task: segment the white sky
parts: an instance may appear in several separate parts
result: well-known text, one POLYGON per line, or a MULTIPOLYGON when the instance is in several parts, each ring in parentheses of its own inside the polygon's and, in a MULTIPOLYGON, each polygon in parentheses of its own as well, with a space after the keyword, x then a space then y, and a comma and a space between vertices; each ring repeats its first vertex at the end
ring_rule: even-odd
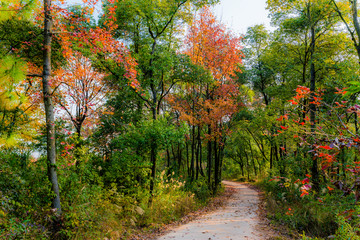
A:
POLYGON ((224 23, 236 33, 245 34, 248 27, 253 26, 257 24, 265 24, 266 28, 270 30, 270 20, 268 17, 268 12, 266 9, 266 0, 221 0, 220 4, 215 7, 215 13, 219 20, 224 23))
MULTIPOLYGON (((266 8, 266 0, 221 0, 219 4, 214 7, 215 13, 219 20, 225 24, 237 34, 245 34, 248 27, 253 26, 257 24, 265 24, 266 28, 271 30, 270 23, 270 19, 266 17, 268 16, 268 11, 264 8, 266 8)), ((65 1, 70 5, 76 3, 82 3, 82 0, 69 0, 65 1)), ((101 8, 101 4, 98 4, 97 9, 101 8)))

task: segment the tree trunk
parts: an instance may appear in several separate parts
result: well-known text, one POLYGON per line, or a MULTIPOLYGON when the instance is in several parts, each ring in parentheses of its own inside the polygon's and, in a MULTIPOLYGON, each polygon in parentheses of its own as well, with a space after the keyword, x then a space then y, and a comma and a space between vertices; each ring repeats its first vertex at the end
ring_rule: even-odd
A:
POLYGON ((273 147, 271 143, 270 152, 270 171, 273 167, 273 147))
POLYGON ((198 126, 197 138, 195 139, 197 140, 196 143, 196 180, 198 179, 200 168, 200 162, 199 158, 200 144, 199 146, 200 138, 200 126, 198 126))
MULTIPOLYGON (((358 19, 357 2, 357 0, 353 0, 349 2, 351 2, 351 6, 353 22, 355 29, 356 34, 358 38, 358 41, 360 41, 360 27, 358 19)), ((359 65, 360 63, 360 46, 359 42, 358 42, 353 38, 354 44, 358 55, 359 61, 359 65)))
POLYGON ((241 152, 240 154, 237 155, 240 157, 240 161, 239 164, 241 169, 242 175, 243 178, 244 176, 244 164, 241 152))
POLYGON ((202 163, 202 146, 201 135, 200 137, 201 132, 200 125, 199 127, 198 140, 199 156, 199 163, 200 173, 204 178, 205 176, 205 174, 203 170, 202 163))
POLYGON ((220 163, 219 159, 218 148, 217 140, 215 138, 214 143, 214 155, 215 159, 214 164, 214 186, 214 192, 215 194, 217 190, 220 183, 219 178, 219 163, 220 163))
MULTIPOLYGON (((151 139, 151 149, 150 153, 151 171, 150 190, 150 194, 149 203, 152 203, 154 190, 156 175, 156 157, 157 153, 156 148, 156 143, 154 139, 151 139)), ((156 109, 154 106, 152 109, 153 121, 156 121, 157 114, 156 109)), ((155 105, 156 107, 156 104, 155 105)))
POLYGON ((188 141, 186 141, 186 163, 187 173, 188 177, 190 175, 189 160, 189 149, 188 144, 189 146, 188 141))
POLYGON ((191 167, 190 165, 191 180, 193 180, 195 175, 195 163, 194 165, 195 157, 195 127, 193 124, 191 134, 192 138, 191 136, 192 141, 191 146, 191 167))
POLYGON ((167 163, 167 168, 170 169, 170 153, 168 148, 166 149, 167 163))
POLYGON ((249 178, 249 174, 250 170, 249 167, 250 169, 249 165, 249 161, 248 154, 247 154, 245 149, 244 148, 244 153, 246 158, 246 162, 247 174, 247 178, 248 182, 250 179, 249 178))
POLYGON ((179 173, 181 171, 182 161, 182 149, 180 147, 180 143, 178 143, 177 149, 178 163, 179 168, 178 169, 179 173))
MULTIPOLYGON (((208 150, 207 157, 207 161, 208 177, 208 186, 211 190, 211 179, 212 157, 212 143, 209 139, 207 145, 208 150)), ((208 125, 208 135, 211 136, 211 127, 212 126, 208 125)))
POLYGON ((251 144, 251 142, 249 139, 249 145, 251 153, 253 165, 255 177, 257 176, 257 172, 255 162, 255 156, 254 156, 251 144))
POLYGON ((44 24, 44 53, 43 72, 43 76, 42 80, 43 84, 43 94, 45 110, 46 118, 47 147, 47 155, 48 173, 49 179, 52 185, 52 190, 54 193, 54 197, 52 203, 52 207, 56 209, 56 215, 61 215, 61 211, 60 194, 58 181, 57 177, 56 166, 56 154, 55 131, 53 103, 51 97, 51 91, 49 81, 51 74, 51 55, 52 27, 51 4, 51 0, 44 0, 44 11, 45 15, 44 24))
MULTIPOLYGON (((314 57, 315 45, 316 41, 315 34, 315 27, 312 23, 311 26, 311 50, 310 54, 311 59, 310 76, 310 92, 311 90, 310 102, 312 102, 309 107, 310 109, 310 115, 311 133, 314 141, 315 137, 316 121, 316 106, 314 102, 315 92, 316 86, 315 88, 316 81, 315 70, 314 57)), ((316 156, 313 156, 312 168, 311 168, 313 179, 314 189, 315 191, 319 191, 319 178, 318 165, 318 161, 316 156)), ((311 22, 311 18, 309 6, 308 11, 308 12, 310 20, 311 22)))

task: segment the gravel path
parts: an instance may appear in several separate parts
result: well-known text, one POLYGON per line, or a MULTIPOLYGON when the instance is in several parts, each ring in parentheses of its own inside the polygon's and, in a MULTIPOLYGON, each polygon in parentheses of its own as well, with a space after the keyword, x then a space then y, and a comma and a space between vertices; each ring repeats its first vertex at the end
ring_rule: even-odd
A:
POLYGON ((258 192, 241 183, 227 181, 223 181, 224 184, 236 189, 236 191, 225 206, 225 207, 217 210, 191 222, 172 230, 167 234, 159 238, 158 240, 185 240, 220 240, 224 239, 240 240, 244 239, 261 240, 269 239, 273 235, 268 229, 261 227, 262 223, 258 214, 258 204, 260 203, 258 192))

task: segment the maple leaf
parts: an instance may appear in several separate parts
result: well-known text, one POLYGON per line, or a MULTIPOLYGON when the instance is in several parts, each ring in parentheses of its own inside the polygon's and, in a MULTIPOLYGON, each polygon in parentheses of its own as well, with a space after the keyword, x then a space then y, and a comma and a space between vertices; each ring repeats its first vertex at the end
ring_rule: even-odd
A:
POLYGON ((333 149, 329 146, 318 146, 318 148, 327 149, 325 150, 330 150, 333 149))
POLYGON ((307 178, 306 178, 301 181, 303 185, 304 184, 309 183, 309 179, 307 178))
POLYGON ((300 197, 302 197, 306 195, 310 195, 309 194, 306 190, 301 190, 302 193, 301 193, 300 197))
POLYGON ((291 102, 293 105, 297 105, 299 103, 297 102, 292 99, 287 101, 291 102))

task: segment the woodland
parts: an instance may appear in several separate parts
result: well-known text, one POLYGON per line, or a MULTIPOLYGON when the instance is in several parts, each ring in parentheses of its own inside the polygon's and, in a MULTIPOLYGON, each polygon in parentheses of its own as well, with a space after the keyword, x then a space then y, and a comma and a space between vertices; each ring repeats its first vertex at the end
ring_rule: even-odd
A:
POLYGON ((235 34, 214 15, 212 8, 219 0, 102 0, 85 0, 80 4, 70 5, 64 0, 0 0, 0 239, 148 239, 146 235, 202 207, 223 191, 221 180, 227 179, 253 183, 264 191, 268 218, 274 226, 282 226, 293 239, 360 239, 360 166, 359 147, 360 40, 359 5, 356 0, 266 0, 273 31, 262 25, 251 26, 244 35, 235 34), (101 14, 93 14, 100 5, 101 14))

